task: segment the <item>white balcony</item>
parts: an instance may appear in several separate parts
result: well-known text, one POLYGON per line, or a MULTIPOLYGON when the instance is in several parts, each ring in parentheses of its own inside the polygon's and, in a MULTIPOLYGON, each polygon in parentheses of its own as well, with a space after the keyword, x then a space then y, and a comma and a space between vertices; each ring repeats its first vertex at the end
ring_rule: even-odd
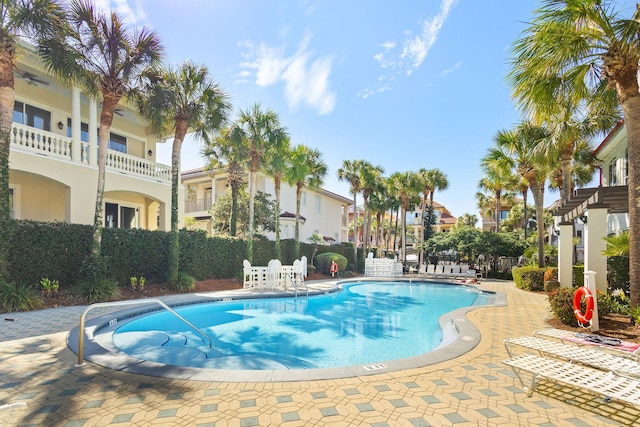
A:
MULTIPOLYGON (((13 122, 11 136, 11 150, 18 151, 68 162, 90 166, 89 143, 80 142, 79 158, 73 158, 72 151, 74 141, 70 138, 13 122)), ((106 165, 108 170, 138 177, 152 179, 156 181, 171 182, 171 166, 158 163, 112 150, 108 150, 106 165)))

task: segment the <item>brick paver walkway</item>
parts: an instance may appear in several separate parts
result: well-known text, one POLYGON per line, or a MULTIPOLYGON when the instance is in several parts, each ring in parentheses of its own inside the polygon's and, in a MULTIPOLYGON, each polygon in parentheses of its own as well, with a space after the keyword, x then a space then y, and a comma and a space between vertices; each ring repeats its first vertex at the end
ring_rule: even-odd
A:
POLYGON ((483 282, 482 287, 507 293, 508 307, 474 309, 468 316, 481 332, 481 342, 475 349, 456 359, 422 368, 355 378, 299 382, 246 383, 205 382, 166 379, 113 371, 90 363, 81 368, 74 368, 75 356, 66 346, 67 331, 76 325, 82 308, 54 309, 31 313, 0 314, 0 403, 27 402, 28 408, 19 414, 17 425, 60 426, 150 425, 175 426, 368 426, 596 426, 631 425, 638 422, 638 409, 604 401, 581 393, 543 383, 529 398, 510 369, 499 363, 508 357, 501 341, 505 338, 531 334, 534 330, 548 327, 543 320, 550 316, 546 296, 517 290, 512 282, 483 282), (24 337, 26 328, 32 336, 24 337))

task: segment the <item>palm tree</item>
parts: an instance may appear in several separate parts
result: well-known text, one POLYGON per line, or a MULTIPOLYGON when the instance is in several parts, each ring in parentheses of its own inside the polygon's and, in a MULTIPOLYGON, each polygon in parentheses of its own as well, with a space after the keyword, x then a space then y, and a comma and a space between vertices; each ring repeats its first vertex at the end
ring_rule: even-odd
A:
POLYGON ((141 115, 148 120, 152 131, 160 138, 174 132, 172 151, 171 228, 169 250, 169 281, 174 284, 178 278, 179 247, 178 234, 178 191, 180 183, 180 161, 182 144, 188 131, 193 131, 196 138, 209 141, 225 122, 230 108, 227 96, 210 78, 207 67, 186 62, 178 67, 163 67, 148 74, 153 76, 138 94, 137 101, 141 115))
POLYGON ((419 202, 419 198, 420 188, 416 174, 409 171, 410 172, 394 173, 390 178, 392 186, 400 201, 401 213, 402 217, 401 222, 401 234, 402 236, 401 257, 402 262, 406 261, 406 214, 411 208, 413 206, 419 202))
POLYGON ((360 167, 359 165, 363 161, 358 159, 353 161, 347 160, 343 160, 342 165, 337 171, 338 181, 347 181, 350 185, 350 190, 353 196, 353 240, 354 262, 354 268, 357 268, 357 206, 356 201, 357 195, 361 190, 361 179, 358 171, 360 167))
POLYGON ((9 178, 10 137, 12 125, 15 95, 14 90, 14 71, 16 64, 16 54, 18 47, 18 39, 23 36, 30 40, 50 37, 49 31, 55 30, 53 23, 62 24, 66 23, 64 12, 55 0, 32 0, 28 2, 17 0, 4 0, 0 5, 0 143, 0 281, 7 277, 8 259, 8 244, 10 240, 11 224, 9 178))
POLYGON ((283 140, 282 144, 275 147, 267 153, 264 169, 274 180, 275 202, 275 226, 276 230, 275 251, 275 259, 281 259, 280 234, 280 197, 282 181, 289 167, 290 145, 290 141, 288 137, 283 140))
POLYGON ((272 110, 263 111, 259 104, 255 104, 250 110, 240 110, 237 120, 232 127, 232 137, 237 143, 244 144, 249 155, 249 229, 247 237, 248 247, 248 260, 252 261, 254 228, 255 208, 255 200, 257 181, 257 173, 260 168, 262 160, 269 150, 283 144, 287 136, 286 130, 280 123, 277 113, 272 110))
POLYGON ((448 181, 445 174, 438 169, 428 169, 421 168, 417 174, 422 193, 421 211, 422 227, 421 226, 420 240, 419 263, 424 264, 424 251, 422 248, 424 247, 425 227, 425 214, 427 203, 427 197, 429 197, 431 207, 433 207, 433 197, 436 190, 445 190, 448 186, 448 181))
POLYGON ((457 223, 453 226, 456 227, 462 226, 475 228, 478 221, 478 219, 475 215, 467 213, 464 214, 457 218, 457 223))
POLYGON ((543 0, 542 5, 536 12, 533 20, 520 39, 514 44, 511 78, 514 88, 514 96, 525 110, 530 110, 529 106, 551 105, 559 89, 566 86, 568 95, 574 100, 591 99, 609 100, 616 96, 622 108, 628 137, 628 172, 630 235, 630 276, 632 305, 640 305, 640 208, 637 202, 640 198, 640 94, 637 77, 640 58, 640 25, 640 5, 636 5, 631 17, 625 18, 614 8, 615 3, 602 0, 543 0))
POLYGON ((102 108, 100 113, 98 159, 98 176, 93 229, 93 241, 92 256, 100 256, 103 221, 103 204, 107 151, 110 139, 110 131, 116 108, 123 98, 131 94, 131 90, 138 82, 140 77, 148 67, 158 65, 162 51, 159 37, 151 30, 144 28, 134 31, 123 24, 123 17, 112 11, 109 15, 97 11, 91 2, 80 0, 69 0, 67 19, 69 24, 64 34, 45 40, 38 50, 43 61, 48 68, 64 81, 81 88, 89 95, 102 98, 102 108))
POLYGON ((209 160, 211 169, 221 165, 225 165, 227 176, 227 183, 231 190, 231 196, 232 202, 230 218, 229 235, 236 236, 237 232, 238 210, 238 198, 241 190, 245 184, 244 178, 245 172, 244 165, 247 155, 242 144, 238 144, 231 137, 229 128, 225 128, 211 141, 207 142, 202 152, 203 156, 209 160))
POLYGON ((377 253, 378 257, 382 257, 382 247, 381 243, 385 234, 384 225, 384 217, 389 207, 387 189, 388 187, 386 178, 381 177, 381 182, 377 189, 370 196, 368 204, 368 208, 375 213, 376 223, 376 232, 375 243, 378 250, 377 253))
POLYGON ((546 129, 524 122, 511 131, 499 131, 496 135, 494 140, 496 147, 490 150, 486 158, 492 163, 513 171, 526 180, 532 193, 536 209, 537 231, 538 267, 544 267, 544 193, 545 182, 548 174, 548 161, 537 148, 537 145, 549 135, 546 129))
POLYGON ((361 190, 363 198, 363 207, 365 223, 364 224, 364 229, 363 258, 368 249, 370 239, 371 217, 371 213, 368 206, 369 197, 380 188, 382 175, 384 173, 384 169, 380 166, 374 166, 370 163, 366 161, 361 161, 359 164, 358 173, 360 176, 361 190))
POLYGON ((296 186, 296 209, 295 250, 296 258, 299 257, 299 237, 300 207, 302 195, 302 191, 305 185, 312 188, 317 188, 321 186, 328 170, 325 163, 322 159, 322 155, 319 150, 310 148, 304 145, 298 145, 291 150, 290 161, 290 166, 286 173, 286 179, 288 183, 296 186))
POLYGON ((500 232, 500 219, 502 202, 501 198, 504 190, 511 191, 517 184, 516 178, 511 172, 510 167, 499 161, 495 161, 496 153, 490 149, 487 155, 481 159, 481 165, 484 175, 480 180, 478 185, 480 189, 493 192, 494 200, 496 204, 494 214, 496 225, 496 232, 500 232))

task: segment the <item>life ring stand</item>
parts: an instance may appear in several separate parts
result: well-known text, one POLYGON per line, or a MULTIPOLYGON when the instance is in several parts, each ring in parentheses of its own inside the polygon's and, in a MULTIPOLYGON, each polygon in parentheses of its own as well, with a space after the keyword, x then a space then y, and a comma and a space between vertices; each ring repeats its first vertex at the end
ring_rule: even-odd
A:
POLYGON ((577 320, 581 324, 586 324, 590 322, 592 318, 593 314, 594 306, 594 300, 593 296, 591 292, 587 287, 584 286, 577 289, 574 295, 573 304, 574 314, 577 320), (581 308, 581 302, 583 297, 585 298, 586 308, 584 314, 582 313, 581 308))
POLYGON ((333 274, 338 272, 338 266, 336 262, 334 261, 332 261, 330 268, 330 273, 333 274))

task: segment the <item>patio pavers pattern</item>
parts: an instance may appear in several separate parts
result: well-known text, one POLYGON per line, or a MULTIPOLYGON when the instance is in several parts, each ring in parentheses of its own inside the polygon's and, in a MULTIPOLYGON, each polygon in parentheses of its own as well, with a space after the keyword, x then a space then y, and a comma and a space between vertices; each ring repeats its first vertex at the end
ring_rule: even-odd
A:
MULTIPOLYGON (((1 320, 0 343, 0 403, 24 401, 29 407, 19 415, 18 425, 69 426, 141 425, 188 426, 260 426, 273 425, 296 426, 509 426, 520 425, 543 426, 593 426, 634 425, 640 416, 638 409, 614 403, 607 403, 582 393, 543 382, 529 398, 512 371, 500 362, 508 357, 502 342, 504 338, 531 334, 533 330, 547 327, 544 321, 549 315, 546 296, 517 290, 512 282, 483 282, 482 287, 507 293, 508 307, 474 309, 468 316, 481 332, 481 343, 470 352, 453 360, 421 368, 361 377, 314 381, 262 383, 203 382, 157 378, 114 371, 89 363, 81 368, 73 368, 77 357, 65 346, 66 332, 54 332, 46 336, 46 323, 31 326, 33 336, 19 339, 16 335, 29 320, 39 317, 36 313, 1 314, 0 318, 15 318, 14 322, 1 320)), ((81 312, 67 307, 47 314, 47 318, 69 318, 72 322, 66 330, 76 326, 81 312)))

